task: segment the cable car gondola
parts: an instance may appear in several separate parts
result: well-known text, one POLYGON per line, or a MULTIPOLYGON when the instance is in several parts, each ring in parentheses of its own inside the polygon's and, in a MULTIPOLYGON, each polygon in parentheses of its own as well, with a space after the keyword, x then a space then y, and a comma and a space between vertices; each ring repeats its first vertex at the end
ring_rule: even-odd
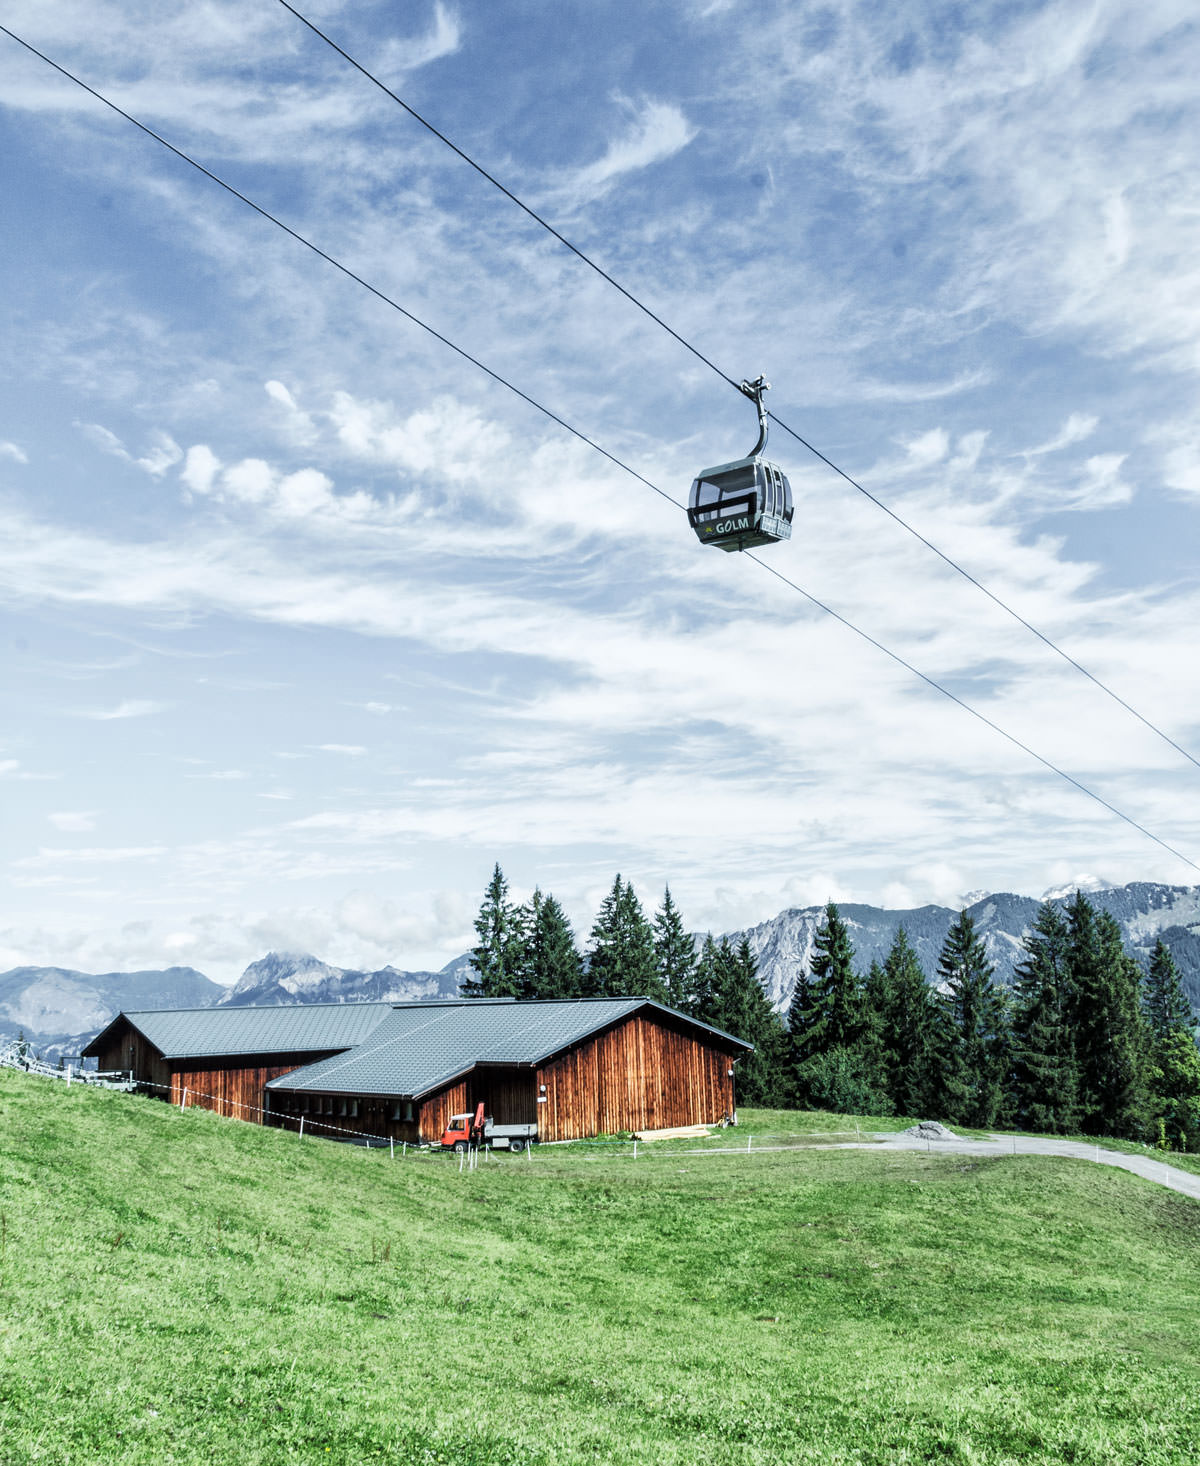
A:
POLYGON ((693 482, 688 503, 688 519, 700 542, 731 552, 790 539, 793 504, 789 482, 779 467, 762 457, 769 429, 762 395, 770 386, 761 375, 753 383, 742 381, 740 390, 756 404, 759 418, 759 438, 750 456, 703 470, 693 482))

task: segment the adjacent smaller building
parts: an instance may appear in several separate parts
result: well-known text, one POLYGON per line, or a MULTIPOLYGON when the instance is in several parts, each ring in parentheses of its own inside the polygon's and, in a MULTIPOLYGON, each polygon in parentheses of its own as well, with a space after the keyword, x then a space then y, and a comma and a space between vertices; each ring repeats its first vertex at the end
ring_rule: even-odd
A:
POLYGON ((735 1109, 734 1065, 750 1044, 645 997, 524 1002, 478 999, 398 1004, 358 1004, 122 1013, 83 1051, 106 1068, 125 1069, 175 1103, 187 1102, 264 1123, 417 1142, 438 1140, 450 1115, 483 1105, 497 1123, 537 1123, 540 1140, 571 1140, 604 1133, 717 1123, 735 1109))
POLYGON ((265 1085, 272 1079, 313 1062, 347 1050, 364 1040, 392 1010, 390 1002, 136 1011, 122 1012, 82 1050, 82 1057, 96 1057, 99 1069, 128 1071, 138 1084, 176 1104, 185 1102, 239 1118, 262 1122, 265 1085))

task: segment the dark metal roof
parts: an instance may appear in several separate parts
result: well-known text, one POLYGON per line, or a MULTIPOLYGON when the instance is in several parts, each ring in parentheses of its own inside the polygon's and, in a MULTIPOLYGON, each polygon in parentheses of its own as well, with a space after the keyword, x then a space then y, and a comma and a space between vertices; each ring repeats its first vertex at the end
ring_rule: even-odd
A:
POLYGON ((211 1009, 148 1010, 123 1012, 82 1051, 85 1056, 99 1053, 102 1042, 123 1017, 168 1059, 280 1053, 298 1053, 348 1049, 363 1041, 394 1009, 387 1001, 338 1004, 306 1004, 263 1007, 223 1007, 211 1009))
POLYGON ((671 1016, 720 1040, 718 1046, 733 1051, 749 1051, 752 1045, 645 998, 632 998, 551 1001, 469 1000, 459 1002, 400 1005, 362 1042, 349 1052, 311 1064, 269 1082, 271 1090, 383 1095, 417 1098, 468 1072, 478 1064, 534 1065, 643 1008, 671 1016))

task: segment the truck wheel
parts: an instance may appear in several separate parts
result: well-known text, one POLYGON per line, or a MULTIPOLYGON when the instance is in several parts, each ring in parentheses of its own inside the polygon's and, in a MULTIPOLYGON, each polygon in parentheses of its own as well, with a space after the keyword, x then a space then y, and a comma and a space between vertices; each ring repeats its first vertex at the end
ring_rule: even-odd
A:
POLYGON ((525 1144, 524 1140, 520 1139, 511 1139, 509 1146, 510 1151, 518 1153, 524 1150, 525 1144))
POLYGON ((454 1143, 453 1149, 455 1153, 465 1153, 467 1149, 467 1142, 460 1140, 454 1143))

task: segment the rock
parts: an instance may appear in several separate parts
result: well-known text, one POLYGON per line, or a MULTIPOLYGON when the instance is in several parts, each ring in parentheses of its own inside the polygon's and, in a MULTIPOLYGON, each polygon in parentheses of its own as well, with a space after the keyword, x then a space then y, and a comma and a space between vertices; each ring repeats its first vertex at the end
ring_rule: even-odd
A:
POLYGON ((939 1122, 929 1121, 922 1121, 902 1132, 906 1135, 929 1140, 949 1140, 957 1138, 953 1132, 939 1122))

